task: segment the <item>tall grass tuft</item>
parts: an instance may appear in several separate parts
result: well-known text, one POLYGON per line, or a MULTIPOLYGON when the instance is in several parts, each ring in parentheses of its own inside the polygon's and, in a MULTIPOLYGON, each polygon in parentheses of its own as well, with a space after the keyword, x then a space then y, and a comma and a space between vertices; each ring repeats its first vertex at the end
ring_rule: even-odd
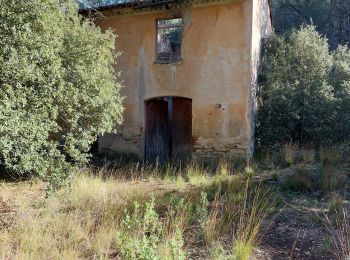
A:
POLYGON ((262 191, 260 186, 256 187, 249 193, 249 183, 247 180, 246 187, 244 193, 244 197, 243 201, 239 204, 238 211, 238 223, 233 231, 233 247, 232 249, 235 259, 248 260, 252 254, 255 247, 258 243, 263 233, 261 229, 263 222, 267 217, 274 209, 275 201, 269 191, 262 191))
POLYGON ((338 163, 339 164, 342 160, 342 156, 341 152, 337 149, 331 148, 326 148, 328 149, 323 149, 321 152, 321 184, 323 189, 327 191, 333 191, 343 187, 346 183, 346 177, 339 173, 336 168, 338 163))
POLYGON ((335 250, 333 251, 337 258, 341 260, 346 260, 350 259, 350 214, 349 209, 344 208, 339 215, 338 213, 335 222, 335 224, 326 214, 325 219, 325 224, 327 229, 329 233, 335 250))
POLYGON ((283 154, 284 160, 287 166, 291 166, 293 164, 296 150, 296 147, 294 143, 290 142, 284 145, 282 151, 283 149, 283 154))
POLYGON ((200 186, 207 185, 209 181, 209 176, 207 172, 203 166, 197 163, 193 163, 189 165, 187 169, 187 177, 189 181, 189 183, 195 186, 200 186))

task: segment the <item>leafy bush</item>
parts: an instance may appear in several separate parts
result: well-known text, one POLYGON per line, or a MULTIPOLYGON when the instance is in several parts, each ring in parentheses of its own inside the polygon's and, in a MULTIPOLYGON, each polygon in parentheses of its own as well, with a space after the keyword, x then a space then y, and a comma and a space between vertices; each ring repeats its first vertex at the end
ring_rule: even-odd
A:
POLYGON ((128 211, 123 222, 123 231, 118 232, 117 237, 117 244, 123 259, 158 259, 157 254, 157 248, 160 241, 161 233, 161 224, 158 219, 158 215, 154 208, 154 197, 150 202, 146 204, 145 212, 143 214, 141 211, 140 206, 136 201, 134 204, 134 210, 131 215, 128 211))
POLYGON ((62 185, 76 166, 87 162, 90 146, 100 134, 111 131, 121 120, 122 107, 119 92, 120 88, 113 66, 116 57, 115 48, 115 37, 110 30, 104 33, 88 19, 83 19, 77 12, 77 7, 73 0, 55 1, 45 0, 23 1, 14 1, 0 0, 1 9, 0 14, 0 86, 1 90, 0 101, 0 163, 17 174, 37 174, 50 183, 49 188, 55 189, 62 185))
POLYGON ((179 225, 183 219, 179 218, 174 218, 174 211, 170 212, 167 219, 165 219, 165 223, 162 223, 158 214, 155 210, 155 200, 153 196, 150 202, 147 202, 143 211, 137 202, 134 203, 134 210, 131 215, 130 212, 126 212, 121 229, 117 234, 117 247, 119 250, 120 256, 124 259, 154 260, 159 259, 174 259, 184 260, 186 255, 183 249, 184 244, 183 235, 183 229, 179 225))
POLYGON ((260 90, 259 94, 260 106, 258 114, 257 137, 257 144, 262 148, 290 142, 302 145, 312 143, 315 147, 336 142, 340 143, 349 139, 350 135, 349 117, 350 111, 350 50, 346 47, 340 47, 334 52, 330 52, 327 39, 318 34, 314 26, 305 26, 281 37, 274 35, 265 40, 265 52, 263 62, 263 69, 260 79, 260 90))

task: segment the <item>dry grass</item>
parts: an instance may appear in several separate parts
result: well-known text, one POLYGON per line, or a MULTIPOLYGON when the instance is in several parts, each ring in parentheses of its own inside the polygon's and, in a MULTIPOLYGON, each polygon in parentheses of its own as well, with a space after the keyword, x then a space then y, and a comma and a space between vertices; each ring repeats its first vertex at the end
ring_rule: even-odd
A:
POLYGON ((242 203, 239 204, 238 211, 238 223, 236 228, 233 233, 234 238, 233 241, 233 253, 236 259, 240 259, 244 260, 249 258, 252 254, 253 250, 259 241, 263 233, 261 229, 263 223, 266 219, 268 215, 272 212, 275 206, 276 201, 271 197, 271 193, 267 190, 268 191, 262 191, 260 186, 256 187, 251 192, 249 189, 249 182, 247 182, 242 203))
POLYGON ((104 179, 99 176, 93 176, 89 174, 79 174, 72 183, 72 188, 60 190, 57 195, 44 199, 44 193, 43 184, 39 182, 33 185, 23 183, 16 186, 17 194, 12 190, 1 191, 1 196, 6 197, 15 196, 14 201, 18 211, 16 224, 0 234, 0 243, 3 247, 0 251, 0 258, 39 259, 47 259, 47 255, 52 259, 96 258, 105 259, 114 253, 113 243, 124 213, 124 209, 129 207, 136 200, 142 203, 147 200, 152 193, 162 192, 170 187, 162 187, 159 183, 130 181, 126 182, 110 178, 104 179))
POLYGON ((337 167, 341 162, 343 158, 341 153, 339 149, 331 148, 326 148, 328 149, 323 149, 321 152, 321 179, 322 183, 321 184, 323 189, 327 191, 332 191, 337 190, 342 188, 346 185, 347 181, 347 177, 338 171, 337 167))
POLYGON ((156 254, 159 259, 184 259, 187 253, 193 256, 202 243, 204 252, 208 254, 220 247, 217 243, 223 240, 223 254, 235 256, 243 255, 241 260, 251 255, 261 233, 261 224, 269 212, 266 206, 267 197, 258 189, 251 190, 250 184, 244 185, 246 178, 242 175, 233 175, 226 163, 222 162, 214 173, 210 173, 202 167, 194 164, 183 170, 172 168, 154 168, 137 165, 119 170, 104 170, 96 171, 86 170, 76 175, 70 188, 64 188, 58 191, 56 195, 45 198, 45 185, 39 181, 10 184, 2 184, 0 192, 0 202, 4 201, 14 209, 15 215, 11 224, 0 230, 0 259, 109 259, 124 256, 124 259, 131 259, 127 252, 133 252, 133 246, 126 247, 126 243, 118 243, 118 238, 129 242, 130 246, 136 244, 141 248, 139 252, 156 254), (202 216, 195 209, 200 205, 200 192, 209 196, 208 205, 201 206, 202 216), (151 227, 157 227, 161 231, 153 233, 142 223, 147 223, 151 227), (134 206, 135 200, 140 206, 140 212, 136 214, 134 206), (203 233, 204 244, 198 240, 203 233), (202 218, 203 225, 198 224, 198 218, 202 218), (154 203, 150 206, 149 202, 154 196, 154 203))
POLYGON ((334 221, 327 216, 325 216, 325 222, 326 226, 331 238, 334 249, 334 253, 338 259, 342 260, 346 260, 350 259, 350 209, 343 208, 337 215, 334 221))

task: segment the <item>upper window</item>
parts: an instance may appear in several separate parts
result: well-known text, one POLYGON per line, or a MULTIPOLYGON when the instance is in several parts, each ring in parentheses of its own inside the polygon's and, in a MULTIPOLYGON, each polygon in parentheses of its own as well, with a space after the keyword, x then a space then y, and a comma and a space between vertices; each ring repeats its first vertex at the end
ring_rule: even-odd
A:
POLYGON ((172 19, 165 19, 157 20, 157 28, 156 51, 156 62, 170 63, 175 62, 181 60, 181 46, 183 26, 183 22, 182 18, 176 18, 172 19))

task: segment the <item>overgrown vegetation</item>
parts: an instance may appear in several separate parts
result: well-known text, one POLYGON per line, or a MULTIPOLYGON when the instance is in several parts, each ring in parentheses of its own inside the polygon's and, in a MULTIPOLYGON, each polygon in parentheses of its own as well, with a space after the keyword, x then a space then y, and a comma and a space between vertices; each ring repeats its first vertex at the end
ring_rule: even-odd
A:
MULTIPOLYGON (((186 180, 181 191, 177 187, 178 172, 172 169, 168 171, 168 177, 164 177, 161 170, 150 168, 142 172, 142 180, 135 169, 134 178, 127 180, 119 179, 114 176, 126 174, 120 169, 114 171, 86 172, 76 175, 71 188, 61 188, 56 195, 45 199, 42 190, 44 185, 39 181, 30 186, 24 183, 18 196, 12 197, 11 192, 6 195, 6 189, 1 191, 1 198, 11 200, 13 205, 17 205, 18 213, 12 224, 0 232, 1 258, 19 258, 44 259, 48 257, 64 259, 81 258, 92 258, 105 259, 117 257, 124 259, 175 259, 200 258, 215 253, 225 257, 239 259, 248 259, 254 252, 266 227, 263 223, 274 210, 274 201, 270 191, 242 176, 232 176, 231 172, 220 175, 220 186, 217 181, 217 174, 212 175, 203 168, 196 173, 207 177, 207 183, 195 186, 186 180), (32 196, 37 196, 34 200, 26 195, 29 190, 33 191, 32 196), (212 185, 218 188, 213 192, 212 185), (175 178, 170 179, 170 173, 175 178), (219 253, 217 247, 221 248, 219 253)), ((182 175, 186 175, 185 169, 182 175)))
POLYGON ((350 51, 347 47, 341 46, 334 52, 330 52, 327 40, 316 31, 315 27, 311 25, 302 27, 282 36, 274 35, 266 39, 263 69, 260 85, 260 106, 258 115, 257 136, 257 145, 262 149, 270 149, 274 146, 291 142, 301 146, 310 145, 318 151, 319 147, 344 143, 349 141, 350 131, 349 127, 350 101, 350 51))
POLYGON ((100 134, 113 131, 115 126, 121 122, 122 106, 117 75, 113 68, 116 56, 114 34, 110 31, 103 32, 90 21, 77 14, 77 6, 73 0, 55 1, 46 0, 24 1, 14 1, 0 0, 1 9, 0 14, 0 85, 1 89, 0 102, 0 164, 6 168, 7 173, 19 176, 28 175, 39 176, 50 184, 48 189, 56 189, 63 185, 73 171, 88 161, 90 146, 100 134))

